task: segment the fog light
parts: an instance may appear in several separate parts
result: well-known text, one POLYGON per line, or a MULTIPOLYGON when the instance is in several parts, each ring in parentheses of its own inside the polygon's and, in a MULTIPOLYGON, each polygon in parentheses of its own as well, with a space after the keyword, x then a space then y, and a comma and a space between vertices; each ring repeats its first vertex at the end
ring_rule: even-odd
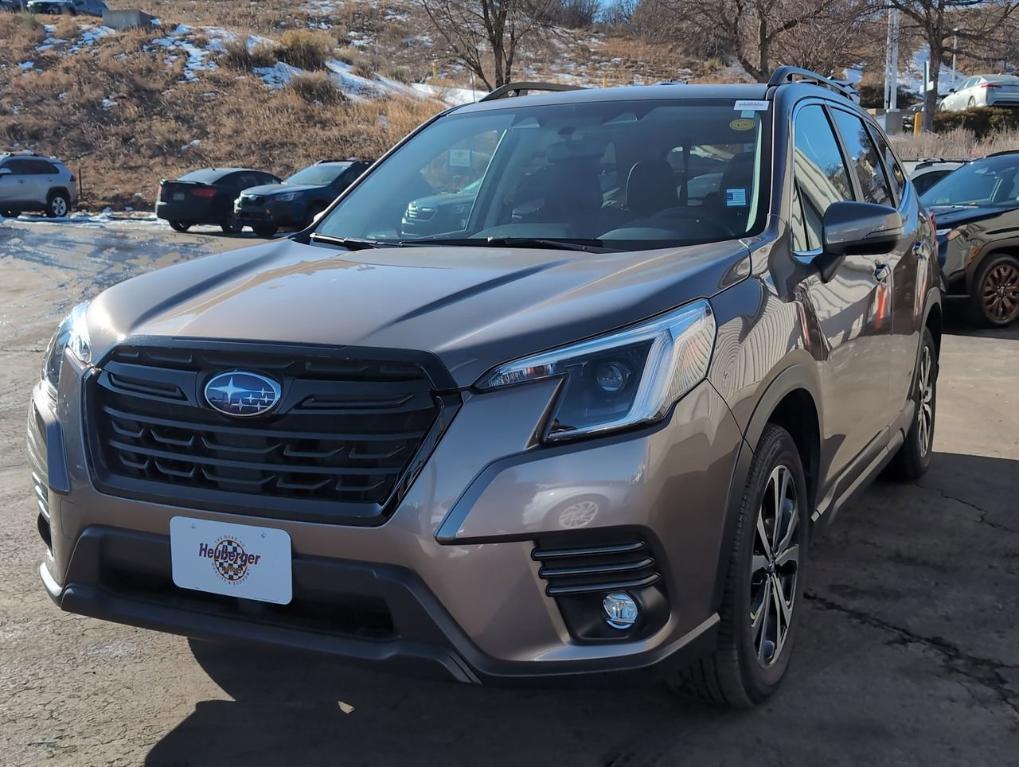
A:
POLYGON ((604 617, 607 624, 613 628, 620 630, 630 629, 637 621, 639 614, 638 604, 627 593, 608 593, 603 600, 604 617))

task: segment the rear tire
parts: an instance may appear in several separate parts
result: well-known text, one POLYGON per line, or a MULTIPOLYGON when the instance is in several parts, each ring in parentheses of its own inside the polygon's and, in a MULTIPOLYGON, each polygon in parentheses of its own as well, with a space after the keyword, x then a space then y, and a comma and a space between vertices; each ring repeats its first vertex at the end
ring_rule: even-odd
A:
POLYGON ((8 209, 3 209, 5 210, 0 210, 0 217, 9 218, 15 218, 19 215, 17 211, 12 210, 8 209))
POLYGON ((191 224, 183 222, 177 221, 169 221, 168 223, 173 230, 182 233, 186 232, 191 228, 191 224))
POLYGON ((735 708, 749 708, 775 693, 788 667, 802 599, 810 508, 804 470, 794 440, 784 428, 768 423, 757 447, 743 494, 728 569, 723 600, 719 613, 721 620, 715 653, 681 673, 671 684, 679 692, 692 693, 715 704, 735 708))
POLYGON ((931 462, 936 413, 936 390, 938 371, 937 350, 930 330, 924 327, 921 338, 921 347, 914 379, 912 396, 917 409, 905 441, 890 463, 886 473, 889 478, 899 481, 910 482, 917 480, 927 472, 931 462))
POLYGON ((977 271, 973 284, 970 309, 974 323, 996 327, 1004 327, 1019 319, 1019 260, 1009 255, 1000 253, 988 255, 977 271))
POLYGON ((274 236, 278 230, 278 227, 272 226, 257 226, 252 229, 257 236, 265 238, 270 238, 274 236))
POLYGON ((47 198, 46 209, 46 216, 53 218, 61 218, 67 216, 70 210, 70 202, 66 193, 61 191, 56 191, 49 194, 47 198))
POLYGON ((967 103, 967 109, 974 109, 976 106, 975 98, 974 97, 970 97, 967 103))

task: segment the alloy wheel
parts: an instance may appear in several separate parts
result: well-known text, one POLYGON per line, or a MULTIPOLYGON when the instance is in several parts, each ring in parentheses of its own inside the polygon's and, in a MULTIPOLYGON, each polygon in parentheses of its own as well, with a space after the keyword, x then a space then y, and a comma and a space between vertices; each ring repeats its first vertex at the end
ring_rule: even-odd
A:
POLYGON ((934 408, 934 394, 933 361, 930 346, 924 345, 922 350, 918 378, 919 399, 917 411, 917 420, 920 454, 922 458, 930 451, 933 434, 934 408))
POLYGON ((63 217, 67 214, 68 206, 66 199, 61 196, 55 196, 50 203, 50 210, 54 218, 55 217, 63 217))
POLYGON ((768 480, 757 517, 751 566, 750 611, 750 627, 753 646, 758 662, 765 667, 771 667, 781 655, 791 626, 797 585, 801 532, 799 522, 799 503, 794 476, 788 466, 780 465, 774 468, 768 480))
POLYGON ((1019 317, 1019 266, 1006 261, 991 267, 984 279, 982 287, 981 296, 985 315, 992 321, 998 324, 1006 324, 1019 317))

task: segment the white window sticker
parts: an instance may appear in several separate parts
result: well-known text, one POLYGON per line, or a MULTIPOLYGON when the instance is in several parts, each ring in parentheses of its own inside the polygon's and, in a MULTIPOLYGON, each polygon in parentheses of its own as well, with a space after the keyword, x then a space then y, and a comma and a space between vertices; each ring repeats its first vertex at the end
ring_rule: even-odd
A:
POLYGON ((726 207, 747 207, 747 194, 745 188, 729 188, 725 190, 726 198, 726 207))
POLYGON ((736 100, 734 107, 734 111, 768 111, 770 104, 770 102, 766 100, 736 100))
POLYGON ((451 149, 449 152, 449 167, 468 168, 472 167, 472 154, 470 149, 451 149))

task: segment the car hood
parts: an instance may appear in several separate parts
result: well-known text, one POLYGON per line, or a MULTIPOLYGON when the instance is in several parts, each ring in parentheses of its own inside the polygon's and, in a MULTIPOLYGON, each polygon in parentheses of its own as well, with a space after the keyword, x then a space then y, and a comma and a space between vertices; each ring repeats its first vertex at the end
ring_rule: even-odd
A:
POLYGON ((105 291, 89 306, 88 319, 95 359, 99 360, 117 343, 132 337, 204 338, 416 350, 438 355, 459 386, 470 385, 495 364, 625 326, 700 297, 709 297, 747 275, 749 268, 748 249, 738 241, 641 252, 598 254, 569 251, 478 247, 411 247, 351 251, 282 239, 262 246, 205 257, 133 278, 105 291))
POLYGON ((1000 207, 956 205, 934 205, 927 208, 934 215, 939 229, 949 226, 955 226, 961 224, 993 217, 1005 212, 1005 208, 1000 207))
POLYGON ((269 184, 252 187, 243 190, 242 194, 247 195, 270 196, 277 194, 296 192, 309 192, 318 190, 323 187, 315 185, 294 185, 282 184, 269 184))

